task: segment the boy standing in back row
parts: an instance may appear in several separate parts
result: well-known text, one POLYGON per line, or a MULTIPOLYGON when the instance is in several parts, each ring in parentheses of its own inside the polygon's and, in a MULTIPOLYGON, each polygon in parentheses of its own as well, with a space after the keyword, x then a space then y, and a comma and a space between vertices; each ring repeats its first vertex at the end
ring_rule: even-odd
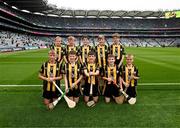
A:
POLYGON ((91 47, 89 44, 90 44, 89 39, 87 36, 83 36, 81 40, 82 44, 82 46, 80 46, 79 51, 79 59, 81 63, 81 64, 85 64, 83 63, 87 64, 88 53, 90 52, 92 48, 91 47))
POLYGON ((111 55, 112 53, 115 57, 116 61, 115 62, 119 69, 120 67, 123 63, 125 53, 124 52, 124 48, 120 42, 120 35, 117 33, 116 33, 112 35, 112 41, 113 41, 109 48, 109 51, 111 55))
POLYGON ((62 42, 62 38, 58 36, 57 36, 54 41, 54 46, 51 48, 55 50, 56 55, 56 59, 57 61, 62 63, 64 54, 64 49, 61 44, 62 42))
MULTIPOLYGON (((67 43, 65 52, 65 56, 64 57, 65 63, 68 63, 68 56, 70 51, 75 51, 75 52, 77 56, 78 51, 78 47, 75 45, 76 41, 76 38, 73 36, 69 36, 67 39, 67 43)), ((78 60, 78 56, 76 59, 78 60)))
POLYGON ((104 86, 104 81, 101 76, 103 76, 103 74, 107 61, 108 49, 108 47, 109 46, 105 45, 105 36, 103 35, 99 35, 98 38, 98 44, 95 48, 97 60, 98 66, 99 64, 100 73, 99 80, 99 84, 101 93, 103 93, 102 91, 105 85, 104 86))

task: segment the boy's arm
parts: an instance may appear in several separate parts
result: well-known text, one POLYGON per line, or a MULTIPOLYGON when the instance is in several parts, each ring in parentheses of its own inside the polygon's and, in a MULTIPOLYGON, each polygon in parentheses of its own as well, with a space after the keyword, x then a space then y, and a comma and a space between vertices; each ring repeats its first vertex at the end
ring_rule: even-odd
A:
POLYGON ((108 78, 106 77, 102 77, 103 80, 108 80, 108 78))
POLYGON ((95 70, 97 71, 91 75, 95 75, 93 76, 99 75, 99 70, 95 70))
POLYGON ((79 82, 80 82, 83 77, 83 75, 80 75, 79 79, 73 83, 75 87, 79 82))
POLYGON ((89 72, 88 74, 87 69, 84 69, 84 73, 88 78, 89 76, 89 72))
POLYGON ((79 59, 81 64, 83 64, 82 58, 80 54, 79 56, 79 59))
POLYGON ((68 56, 68 52, 67 48, 68 47, 64 48, 64 54, 63 58, 66 64, 67 62, 68 64, 68 61, 66 57, 68 56))
POLYGON ((49 81, 48 80, 48 78, 44 76, 40 73, 39 73, 38 77, 43 80, 49 81))
POLYGON ((58 63, 61 59, 61 54, 59 54, 58 57, 58 63))
POLYGON ((43 76, 40 72, 38 77, 43 80, 45 80, 49 82, 51 82, 57 80, 61 80, 62 79, 62 75, 61 75, 58 77, 56 77, 48 78, 44 76, 43 76))
POLYGON ((129 87, 129 83, 128 85, 121 77, 121 81, 124 86, 125 84, 125 87, 129 87))
POLYGON ((55 80, 61 80, 62 78, 62 74, 60 74, 60 76, 52 78, 55 80))
POLYGON ((135 76, 133 75, 132 78, 136 80, 137 80, 141 77, 135 76))
POLYGON ((64 54, 63 58, 65 62, 65 63, 69 63, 68 62, 65 55, 64 54))
POLYGON ((122 57, 120 63, 119 62, 118 67, 119 69, 122 64, 123 64, 125 53, 124 48, 121 44, 121 53, 122 57))
POLYGON ((103 80, 107 80, 108 82, 112 82, 112 79, 107 77, 102 77, 103 80))
POLYGON ((64 74, 64 78, 65 86, 65 92, 67 92, 68 88, 68 83, 67 79, 66 74, 64 74))
POLYGON ((132 75, 132 79, 138 80, 140 78, 138 72, 138 68, 135 67, 135 69, 136 73, 132 75))
POLYGON ((123 79, 121 78, 123 77, 119 77, 120 81, 120 90, 123 90, 123 83, 125 83, 123 79))
POLYGON ((118 65, 118 67, 119 69, 122 64, 124 60, 124 56, 123 54, 120 62, 118 65))

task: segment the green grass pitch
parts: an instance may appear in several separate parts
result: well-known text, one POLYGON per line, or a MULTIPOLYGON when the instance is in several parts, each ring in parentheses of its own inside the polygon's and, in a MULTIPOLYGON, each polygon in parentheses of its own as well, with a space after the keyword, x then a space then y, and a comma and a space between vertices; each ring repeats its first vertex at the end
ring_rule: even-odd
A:
POLYGON ((38 86, 36 87, 32 86, 22 87, 6 87, 1 85, 41 85, 42 81, 38 79, 38 72, 40 69, 41 65, 47 58, 48 49, 27 51, 11 53, 6 53, 0 54, 0 127, 167 127, 180 128, 180 53, 180 49, 176 48, 126 48, 126 53, 133 53, 135 56, 135 63, 139 69, 140 78, 138 88, 138 97, 137 104, 133 106, 127 105, 129 104, 118 105, 113 102, 109 104, 105 104, 102 96, 96 106, 92 108, 85 107, 81 97, 80 103, 73 109, 69 109, 63 99, 53 111, 47 111, 42 102, 42 87, 38 86))

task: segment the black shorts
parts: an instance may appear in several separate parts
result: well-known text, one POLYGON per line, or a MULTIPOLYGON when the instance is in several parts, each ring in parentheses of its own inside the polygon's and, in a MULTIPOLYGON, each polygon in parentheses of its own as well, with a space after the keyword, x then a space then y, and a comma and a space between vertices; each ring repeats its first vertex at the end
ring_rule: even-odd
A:
POLYGON ((80 92, 79 88, 75 89, 74 87, 73 89, 69 89, 69 91, 66 95, 66 96, 71 97, 79 97, 80 96, 80 92))
MULTIPOLYGON (((84 96, 90 96, 90 84, 88 83, 87 82, 84 86, 84 91, 83 92, 84 96)), ((92 95, 93 97, 98 96, 99 96, 99 88, 97 84, 95 85, 93 85, 92 95)))
POLYGON ((50 99, 57 98, 62 95, 61 94, 60 92, 56 90, 55 92, 51 91, 43 91, 43 98, 50 99))
POLYGON ((136 86, 132 86, 134 87, 131 86, 129 88, 128 86, 126 93, 131 97, 136 97, 137 95, 136 90, 136 86))
POLYGON ((120 96, 119 89, 116 85, 112 84, 106 84, 106 86, 104 94, 105 97, 110 97, 115 96, 116 97, 120 96))

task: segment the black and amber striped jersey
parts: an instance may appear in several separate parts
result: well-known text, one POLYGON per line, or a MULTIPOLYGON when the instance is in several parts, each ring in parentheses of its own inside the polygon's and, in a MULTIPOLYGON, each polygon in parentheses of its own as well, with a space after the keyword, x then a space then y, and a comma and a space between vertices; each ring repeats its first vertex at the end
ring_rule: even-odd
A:
MULTIPOLYGON (((42 64, 40 72, 42 76, 43 75, 45 77, 49 78, 54 76, 55 77, 59 77, 61 73, 61 69, 62 69, 61 65, 57 62, 53 64, 49 63, 50 62, 46 62, 42 64)), ((44 80, 43 81, 43 87, 44 91, 51 91, 55 92, 56 91, 56 87, 54 86, 52 82, 48 82, 44 80)), ((56 83, 59 87, 60 85, 60 80, 56 80, 56 83)))
POLYGON ((97 45, 95 48, 97 60, 99 67, 102 68, 103 67, 104 68, 106 66, 107 62, 108 48, 108 46, 106 45, 100 46, 102 45, 97 45))
POLYGON ((67 45, 65 51, 65 62, 68 63, 68 56, 70 51, 75 51, 77 56, 78 54, 78 47, 76 46, 71 46, 67 45))
MULTIPOLYGON (((104 77, 109 78, 109 77, 113 79, 112 80, 116 83, 119 83, 120 71, 117 65, 111 66, 107 66, 109 65, 105 66, 105 68, 103 74, 104 77)), ((110 83, 113 84, 113 83, 114 82, 110 83)))
POLYGON ((65 51, 66 55, 68 55, 70 51, 75 51, 77 54, 78 50, 78 47, 76 46, 71 46, 67 45, 65 51))
POLYGON ((65 48, 61 46, 57 47, 59 46, 52 46, 52 49, 55 50, 56 55, 56 59, 59 59, 59 55, 61 58, 60 60, 64 58, 63 57, 65 54, 65 48))
POLYGON ((130 66, 124 65, 123 67, 122 65, 122 70, 121 68, 122 72, 121 76, 126 83, 133 87, 133 86, 137 86, 137 80, 133 79, 134 80, 130 80, 130 77, 133 75, 139 77, 138 70, 138 68, 134 65, 130 66))
MULTIPOLYGON (((91 72, 96 73, 96 71, 99 71, 99 67, 98 64, 93 63, 95 64, 86 63, 88 64, 84 63, 83 68, 85 71, 86 69, 88 73, 91 72)), ((85 83, 91 84, 91 81, 93 85, 98 85, 98 77, 96 76, 88 76, 90 77, 85 77, 85 83)))
POLYGON ((87 63, 88 54, 92 49, 90 45, 86 46, 80 46, 78 54, 78 56, 81 56, 82 62, 83 63, 87 63))
POLYGON ((126 54, 124 52, 124 47, 120 44, 113 44, 109 46, 109 54, 111 54, 115 56, 116 60, 121 60, 122 56, 122 55, 126 54))
MULTIPOLYGON (((72 84, 77 81, 82 73, 82 69, 80 64, 76 62, 75 64, 66 63, 64 66, 64 72, 66 76, 68 84, 68 87, 72 89, 72 84)), ((74 87, 76 88, 79 86, 74 87)))

